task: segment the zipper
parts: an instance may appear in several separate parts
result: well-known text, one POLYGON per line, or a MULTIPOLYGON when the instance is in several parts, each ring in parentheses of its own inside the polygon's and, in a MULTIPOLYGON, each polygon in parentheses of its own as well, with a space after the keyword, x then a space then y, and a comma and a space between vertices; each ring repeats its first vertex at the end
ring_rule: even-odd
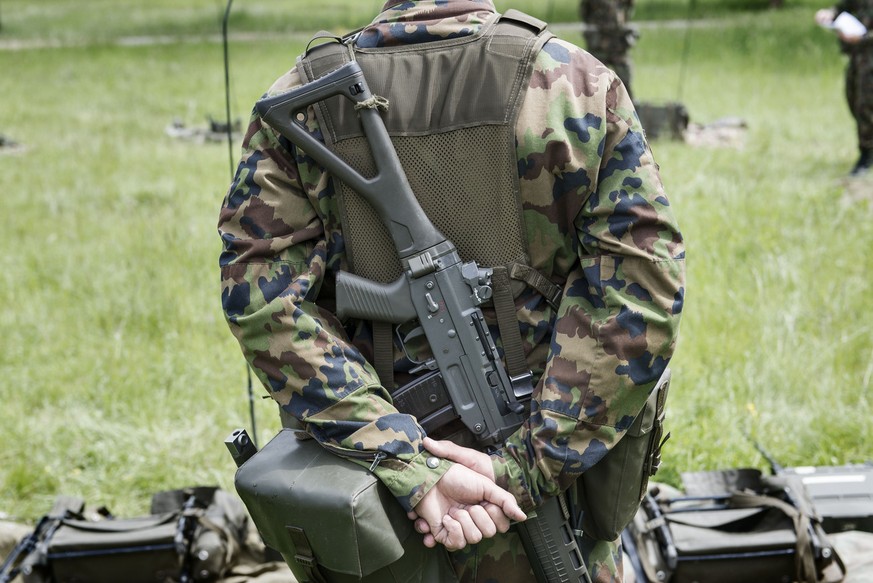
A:
POLYGON ((373 462, 369 468, 370 473, 371 471, 372 473, 382 460, 383 460, 387 457, 386 453, 378 450, 375 456, 373 462))

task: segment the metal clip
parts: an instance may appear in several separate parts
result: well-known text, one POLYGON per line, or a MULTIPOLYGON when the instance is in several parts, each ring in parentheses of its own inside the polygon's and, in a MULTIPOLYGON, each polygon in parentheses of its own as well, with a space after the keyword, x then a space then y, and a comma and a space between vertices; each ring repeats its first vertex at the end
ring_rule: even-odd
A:
POLYGON ((530 370, 525 373, 514 376, 510 376, 510 381, 513 391, 514 396, 518 399, 530 397, 533 391, 532 378, 532 374, 530 370))

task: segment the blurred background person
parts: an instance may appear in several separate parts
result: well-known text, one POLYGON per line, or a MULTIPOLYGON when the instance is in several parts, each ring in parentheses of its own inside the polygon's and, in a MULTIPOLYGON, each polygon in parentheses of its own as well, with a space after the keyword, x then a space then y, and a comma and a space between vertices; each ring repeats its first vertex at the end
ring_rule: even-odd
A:
POLYGON ((816 22, 823 27, 834 29, 840 41, 842 51, 848 56, 845 91, 849 108, 856 122, 860 155, 849 176, 861 176, 868 173, 873 162, 873 42, 869 30, 873 24, 873 0, 845 0, 832 8, 821 9, 815 15, 816 22))
POLYGON ((580 0, 580 17, 587 25, 583 33, 587 51, 614 71, 625 85, 629 94, 633 98, 631 87, 632 75, 632 64, 629 54, 638 37, 638 32, 628 24, 634 8, 634 0, 580 0))

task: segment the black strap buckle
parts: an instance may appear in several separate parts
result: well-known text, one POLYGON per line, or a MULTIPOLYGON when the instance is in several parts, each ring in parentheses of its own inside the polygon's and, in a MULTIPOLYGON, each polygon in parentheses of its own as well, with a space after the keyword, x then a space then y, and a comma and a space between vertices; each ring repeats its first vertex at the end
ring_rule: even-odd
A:
POLYGON ((515 376, 510 376, 510 382, 513 389, 513 393, 516 399, 521 399, 530 398, 533 391, 532 378, 532 374, 531 370, 515 376))

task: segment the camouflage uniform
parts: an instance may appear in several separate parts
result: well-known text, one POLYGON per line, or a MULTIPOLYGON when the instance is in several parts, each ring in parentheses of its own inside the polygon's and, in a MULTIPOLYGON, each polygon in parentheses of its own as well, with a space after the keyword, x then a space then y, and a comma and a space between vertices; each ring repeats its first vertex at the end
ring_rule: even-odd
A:
POLYGON ((873 0, 846 0, 835 7, 836 13, 849 12, 860 20, 867 27, 868 32, 860 42, 851 45, 844 43, 841 48, 850 57, 846 73, 846 95, 849 107, 857 125, 859 145, 861 149, 873 149, 873 31, 873 0))
MULTIPOLYGON (((535 58, 534 70, 516 126, 516 150, 530 265, 564 288, 563 299, 556 311, 536 292, 522 294, 516 304, 527 359, 537 381, 529 419, 492 458, 498 483, 513 494, 526 512, 563 490, 604 455, 624 433, 668 363, 674 349, 684 294, 684 246, 654 162, 627 92, 613 73, 575 45, 553 38, 535 58)), ((253 115, 243 143, 243 155, 220 214, 222 301, 227 320, 256 374, 284 412, 298 418, 315 438, 369 467, 378 452, 383 459, 373 470, 407 511, 415 506, 451 465, 428 468, 422 442, 424 432, 414 418, 397 411, 369 361, 372 351, 369 329, 357 322, 343 323, 315 299, 328 293, 335 274, 348 265, 333 181, 316 163, 253 115)), ((496 14, 491 0, 392 0, 356 41, 362 47, 401 45, 476 34, 496 14)), ((511 532, 451 554, 463 582, 534 582, 517 536, 511 532)), ((619 542, 585 540, 584 550, 596 581, 622 581, 619 542)), ((275 82, 269 94, 281 93, 301 83, 295 68, 275 82)), ((318 123, 309 116, 309 131, 319 133, 318 123)), ((400 370, 406 357, 398 350, 395 360, 400 370)))
POLYGON ((603 63, 615 71, 631 95, 632 65, 629 53, 631 47, 635 44, 638 34, 636 30, 628 26, 634 7, 634 0, 582 0, 580 4, 580 18, 590 26, 583 33, 588 51, 603 63))

